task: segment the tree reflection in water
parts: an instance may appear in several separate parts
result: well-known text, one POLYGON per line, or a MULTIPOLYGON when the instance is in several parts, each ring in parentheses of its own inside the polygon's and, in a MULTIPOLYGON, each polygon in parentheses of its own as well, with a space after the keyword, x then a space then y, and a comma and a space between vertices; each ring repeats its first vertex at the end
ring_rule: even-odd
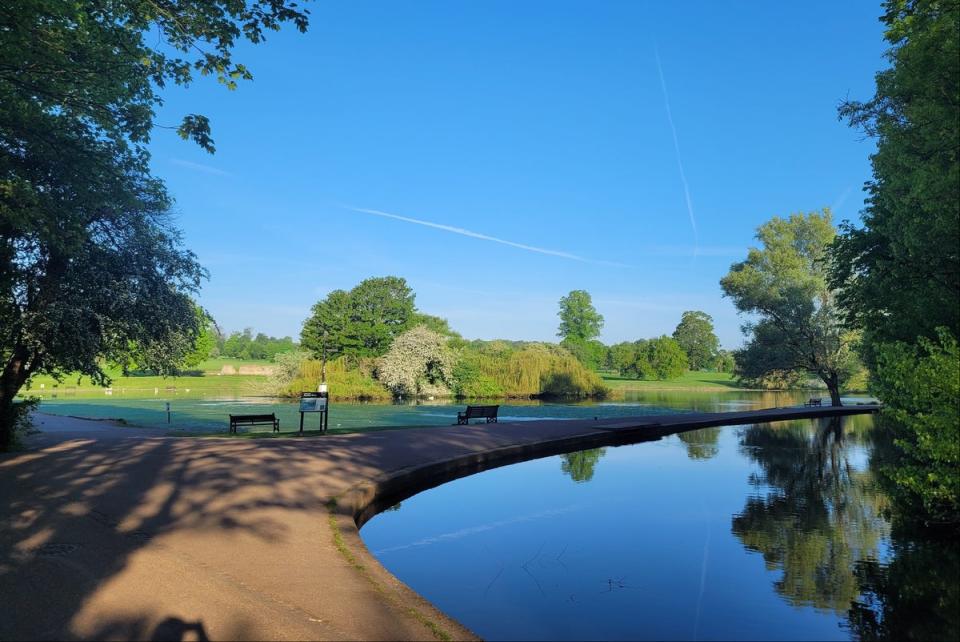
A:
POLYGON ((561 468, 563 473, 569 475, 574 482, 581 483, 590 481, 593 477, 597 462, 602 458, 605 453, 605 448, 598 448, 565 454, 561 456, 561 468))
POLYGON ((678 433, 678 437, 685 445, 687 449, 687 454, 690 459, 699 460, 711 459, 719 453, 719 440, 722 428, 714 427, 678 433))
POLYGON ((845 613, 860 593, 854 571, 857 560, 877 558, 879 542, 890 531, 881 516, 883 497, 877 492, 869 470, 858 470, 850 461, 850 445, 861 440, 861 431, 844 431, 844 423, 839 417, 815 422, 791 422, 786 424, 749 426, 741 437, 741 449, 744 455, 759 464, 761 470, 750 477, 758 492, 749 498, 741 514, 734 516, 731 529, 747 549, 761 553, 768 569, 783 572, 774 589, 792 604, 845 613))
MULTIPOLYGON (((759 465, 759 471, 750 477, 757 493, 749 497, 743 511, 732 519, 732 530, 747 549, 761 553, 768 569, 782 571, 774 587, 791 605, 810 606, 846 616, 848 629, 855 639, 960 639, 960 556, 954 542, 914 538, 905 533, 891 533, 885 515, 890 504, 869 469, 852 463, 857 450, 875 446, 869 419, 847 417, 808 422, 749 426, 741 436, 741 452, 759 465), (887 544, 881 557, 881 542, 887 544)), ((871 451, 871 460, 880 454, 871 451)))

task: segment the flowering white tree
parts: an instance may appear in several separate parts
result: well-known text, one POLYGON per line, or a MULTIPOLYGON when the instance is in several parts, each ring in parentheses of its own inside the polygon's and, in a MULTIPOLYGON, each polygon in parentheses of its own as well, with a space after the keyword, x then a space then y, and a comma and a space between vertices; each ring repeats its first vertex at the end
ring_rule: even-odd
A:
POLYGON ((397 395, 449 395, 453 384, 453 370, 455 363, 455 356, 447 344, 448 338, 423 326, 417 326, 401 334, 395 339, 387 353, 378 362, 377 375, 380 381, 397 395))

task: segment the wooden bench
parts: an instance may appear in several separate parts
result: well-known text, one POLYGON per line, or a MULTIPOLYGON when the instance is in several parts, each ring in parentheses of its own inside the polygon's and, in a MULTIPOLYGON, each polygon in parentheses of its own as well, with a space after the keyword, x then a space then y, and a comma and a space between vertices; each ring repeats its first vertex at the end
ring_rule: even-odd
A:
POLYGON ((498 423, 497 415, 499 407, 497 404, 490 406, 467 406, 466 411, 457 413, 457 425, 467 425, 470 419, 486 418, 486 423, 498 423))
POLYGON ((236 433, 238 425, 273 425, 273 432, 279 432, 279 420, 273 412, 269 414, 258 414, 236 415, 230 414, 230 433, 236 433))
POLYGON ((803 405, 810 407, 816 406, 818 407, 822 406, 822 398, 809 398, 807 402, 803 405))

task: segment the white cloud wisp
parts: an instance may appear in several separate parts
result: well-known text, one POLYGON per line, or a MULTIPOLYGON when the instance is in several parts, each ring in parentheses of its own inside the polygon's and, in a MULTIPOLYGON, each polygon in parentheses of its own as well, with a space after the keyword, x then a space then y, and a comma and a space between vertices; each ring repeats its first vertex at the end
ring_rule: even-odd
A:
POLYGON ((668 92, 663 71, 658 48, 655 46, 654 52, 667 115, 672 137, 681 179, 683 186, 686 205, 694 237, 694 257, 696 256, 698 245, 698 235, 697 226, 691 199, 689 187, 682 161, 676 128, 674 122, 671 109, 668 92))
POLYGON ((539 247, 503 239, 466 229, 372 209, 347 207, 351 211, 382 217, 440 230, 468 237, 500 244, 531 252, 542 254, 585 263, 622 267, 632 267, 621 263, 591 259, 567 252, 539 247))

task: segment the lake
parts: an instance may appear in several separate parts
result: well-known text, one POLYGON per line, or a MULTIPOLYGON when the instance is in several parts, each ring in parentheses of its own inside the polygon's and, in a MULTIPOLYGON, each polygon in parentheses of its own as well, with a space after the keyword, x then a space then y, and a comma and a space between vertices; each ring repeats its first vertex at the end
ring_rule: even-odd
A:
POLYGON ((425 491, 374 517, 360 532, 368 548, 393 574, 485 639, 577 640, 582 639, 819 639, 884 638, 957 639, 959 561, 955 543, 913 541, 893 534, 883 511, 888 503, 869 466, 874 449, 871 415, 843 419, 787 422, 706 429, 631 446, 611 447, 540 459, 490 470, 425 491))
MULTIPOLYGON (((49 413, 101 419, 121 419, 131 424, 152 427, 167 427, 166 403, 170 403, 172 428, 203 433, 227 432, 229 414, 277 413, 283 432, 299 428, 298 404, 295 400, 250 396, 216 396, 186 391, 166 392, 161 389, 156 396, 128 396, 121 393, 76 396, 68 393, 44 393, 40 410, 49 413)), ((730 411, 796 405, 806 400, 812 394, 807 392, 763 392, 734 390, 717 392, 629 391, 614 401, 554 402, 531 400, 494 400, 487 403, 501 404, 500 421, 517 421, 547 419, 613 418, 649 414, 696 411, 730 411)), ((401 403, 332 402, 328 427, 331 433, 350 432, 389 427, 412 426, 444 426, 456 423, 456 412, 463 409, 467 403, 445 400, 401 403)), ((307 415, 304 428, 317 428, 318 418, 307 415)), ((249 432, 270 431, 269 427, 250 427, 249 432)), ((863 401, 861 397, 848 401, 863 401)))

